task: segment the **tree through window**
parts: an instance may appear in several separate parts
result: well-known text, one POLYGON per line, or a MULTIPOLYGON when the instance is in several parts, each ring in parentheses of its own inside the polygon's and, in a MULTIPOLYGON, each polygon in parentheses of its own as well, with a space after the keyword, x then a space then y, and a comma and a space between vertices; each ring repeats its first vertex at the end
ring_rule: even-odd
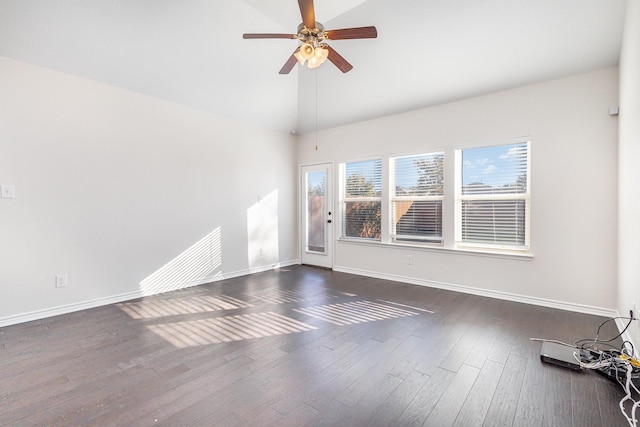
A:
POLYGON ((372 160, 346 163, 341 165, 343 181, 342 196, 342 229, 341 236, 353 238, 374 239, 380 240, 381 236, 381 159, 372 160))
POLYGON ((391 168, 391 238, 396 241, 410 241, 438 243, 442 243, 442 210, 444 187, 444 152, 391 158, 390 162, 391 168))

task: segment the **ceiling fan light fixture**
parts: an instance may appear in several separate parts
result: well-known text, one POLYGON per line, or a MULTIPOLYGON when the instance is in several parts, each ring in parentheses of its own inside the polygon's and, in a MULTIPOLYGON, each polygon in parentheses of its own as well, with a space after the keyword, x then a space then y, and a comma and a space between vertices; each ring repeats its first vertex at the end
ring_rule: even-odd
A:
POLYGON ((306 61, 301 52, 299 50, 294 53, 294 57, 296 58, 300 65, 304 65, 306 61))
POLYGON ((315 56, 308 60, 307 67, 311 69, 316 68, 321 64, 315 56))
POLYGON ((322 64, 327 59, 328 55, 328 50, 322 47, 322 46, 318 46, 320 47, 315 48, 313 56, 309 59, 308 64, 307 63, 308 68, 315 68, 322 64))
POLYGON ((309 43, 305 43, 300 47, 299 51, 303 59, 310 60, 314 55, 314 51, 315 51, 314 47, 310 44, 309 43))
POLYGON ((317 57, 321 65, 328 57, 329 51, 322 45, 321 45, 314 51, 314 56, 317 57))

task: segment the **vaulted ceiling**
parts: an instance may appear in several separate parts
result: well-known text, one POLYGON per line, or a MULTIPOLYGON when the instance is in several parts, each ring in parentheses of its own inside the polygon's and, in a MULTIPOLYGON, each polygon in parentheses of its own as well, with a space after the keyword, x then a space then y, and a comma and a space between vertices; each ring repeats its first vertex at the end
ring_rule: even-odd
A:
POLYGON ((294 39, 242 40, 244 32, 294 33, 301 20, 296 0, 46 0, 0 0, 0 55, 9 57, 219 114, 286 131, 307 132, 420 108, 509 88, 617 65, 627 0, 315 0, 316 18, 328 29, 375 25, 378 30, 378 39, 332 41, 331 45, 355 67, 344 75, 328 61, 315 71, 297 66, 288 76, 277 73, 296 46, 294 39))

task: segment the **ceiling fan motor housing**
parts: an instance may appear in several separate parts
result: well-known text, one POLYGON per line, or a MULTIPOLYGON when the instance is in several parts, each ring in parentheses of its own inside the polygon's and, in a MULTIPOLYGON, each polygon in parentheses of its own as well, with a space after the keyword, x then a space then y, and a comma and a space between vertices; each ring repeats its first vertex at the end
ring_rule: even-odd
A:
POLYGON ((297 38, 304 43, 308 43, 314 47, 318 47, 319 43, 321 43, 325 38, 324 36, 325 30, 324 26, 320 23, 316 21, 316 26, 312 29, 308 28, 302 23, 298 26, 297 33, 297 38))

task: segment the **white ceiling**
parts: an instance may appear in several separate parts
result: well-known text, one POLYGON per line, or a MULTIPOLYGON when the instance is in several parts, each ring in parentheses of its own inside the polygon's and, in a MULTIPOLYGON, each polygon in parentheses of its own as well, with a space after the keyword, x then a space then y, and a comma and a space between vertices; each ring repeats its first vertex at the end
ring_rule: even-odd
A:
POLYGON ((378 39, 334 41, 330 44, 355 67, 344 75, 328 62, 316 70, 296 67, 288 76, 277 73, 297 45, 294 40, 243 40, 244 32, 294 33, 301 20, 295 0, 51 0, 0 0, 0 55, 24 61, 276 129, 303 132, 355 122, 532 83, 617 65, 627 0, 316 0, 316 18, 329 29, 374 25, 378 28, 378 39))

